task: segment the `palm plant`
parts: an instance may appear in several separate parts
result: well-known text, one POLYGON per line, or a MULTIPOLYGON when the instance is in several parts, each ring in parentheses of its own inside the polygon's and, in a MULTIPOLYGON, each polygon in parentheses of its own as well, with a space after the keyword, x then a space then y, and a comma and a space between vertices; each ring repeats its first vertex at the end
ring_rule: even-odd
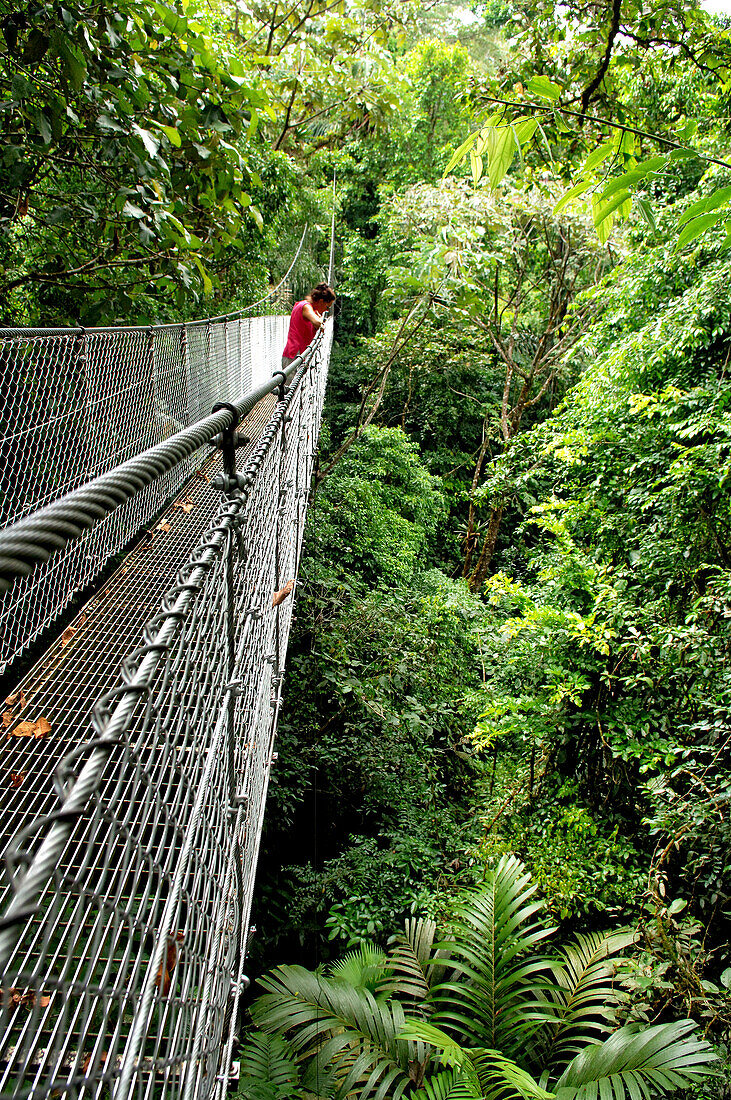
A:
MULTIPOLYGON (((535 888, 518 859, 506 856, 456 911, 448 938, 435 945, 435 924, 411 919, 387 955, 366 944, 321 975, 299 967, 281 966, 260 981, 265 991, 251 1009, 255 1024, 265 1034, 286 1039, 300 1071, 300 1089, 316 1096, 344 1100, 399 1100, 405 1093, 422 1100, 644 1100, 691 1086, 713 1071, 715 1057, 709 1044, 697 1036, 692 1020, 645 1026, 617 1023, 614 959, 633 939, 628 932, 584 935, 561 951, 549 953, 545 945, 555 930, 546 925, 535 888)), ((242 1090, 258 1100, 261 1081, 253 1073, 242 1090)), ((290 1089, 291 1080, 279 1066, 280 1077, 290 1089)))

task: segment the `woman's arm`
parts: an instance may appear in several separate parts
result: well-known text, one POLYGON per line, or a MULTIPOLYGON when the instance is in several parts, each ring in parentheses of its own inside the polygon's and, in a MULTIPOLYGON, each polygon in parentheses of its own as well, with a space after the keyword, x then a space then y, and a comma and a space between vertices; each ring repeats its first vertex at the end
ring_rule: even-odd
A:
POLYGON ((314 325, 318 329, 324 327, 324 320, 313 308, 309 302, 305 302, 302 312, 304 318, 314 325))

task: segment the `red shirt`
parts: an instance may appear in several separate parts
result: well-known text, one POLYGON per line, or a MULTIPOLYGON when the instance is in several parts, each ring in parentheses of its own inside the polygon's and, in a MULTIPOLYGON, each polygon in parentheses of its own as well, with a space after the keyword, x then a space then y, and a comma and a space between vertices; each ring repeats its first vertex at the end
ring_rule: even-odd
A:
POLYGON ((283 352, 283 356, 290 359, 294 359, 306 349, 312 341, 317 330, 315 325, 303 316, 303 308, 307 303, 303 300, 296 303, 291 314, 290 323, 287 342, 283 352))

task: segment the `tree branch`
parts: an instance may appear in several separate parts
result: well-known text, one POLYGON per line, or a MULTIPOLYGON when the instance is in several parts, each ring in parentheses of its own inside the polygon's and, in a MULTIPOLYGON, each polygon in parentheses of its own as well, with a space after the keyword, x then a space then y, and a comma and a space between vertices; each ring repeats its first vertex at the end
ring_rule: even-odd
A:
POLYGON ((596 75, 590 83, 584 90, 581 97, 581 110, 585 113, 595 92, 600 87, 608 68, 615 39, 619 29, 621 10, 621 0, 613 0, 612 11, 612 16, 605 53, 596 75))

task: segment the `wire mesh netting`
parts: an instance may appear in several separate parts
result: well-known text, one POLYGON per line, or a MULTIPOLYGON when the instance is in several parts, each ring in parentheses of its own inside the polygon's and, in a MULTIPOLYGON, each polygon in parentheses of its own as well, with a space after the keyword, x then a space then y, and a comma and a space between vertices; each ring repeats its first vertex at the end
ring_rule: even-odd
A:
MULTIPOLYGON (((73 330, 3 330, 0 340, 0 526, 9 525, 161 441, 209 413, 214 402, 235 401, 270 375, 272 367, 285 342, 292 295, 289 289, 302 244, 285 279, 269 296, 241 315, 184 324, 136 328, 73 330)), ((202 461, 197 454, 154 483, 50 563, 0 597, 0 675, 163 507, 202 461)))
MULTIPOLYGON (((331 337, 329 324, 311 359, 298 368, 288 390, 259 404, 244 423, 249 445, 239 453, 240 483, 223 501, 212 485, 221 457, 209 459, 154 530, 18 688, 12 703, 4 756, 7 798, 1 810, 5 837, 17 834, 6 852, 10 872, 0 922, 0 1092, 17 1100, 27 1097, 221 1097, 226 1093, 237 1026, 250 907, 312 468, 319 430, 331 337), (88 714, 120 652, 126 654, 120 679, 93 708, 93 737, 88 734, 88 714)), ((188 327, 187 340, 231 340, 231 333, 188 327)), ((221 394, 206 390, 196 409, 206 413, 221 394)), ((246 356, 239 350, 215 349, 216 363, 246 356)), ((174 365, 174 339, 179 327, 164 330, 174 365)), ((190 415, 193 389, 181 388, 190 415)))

